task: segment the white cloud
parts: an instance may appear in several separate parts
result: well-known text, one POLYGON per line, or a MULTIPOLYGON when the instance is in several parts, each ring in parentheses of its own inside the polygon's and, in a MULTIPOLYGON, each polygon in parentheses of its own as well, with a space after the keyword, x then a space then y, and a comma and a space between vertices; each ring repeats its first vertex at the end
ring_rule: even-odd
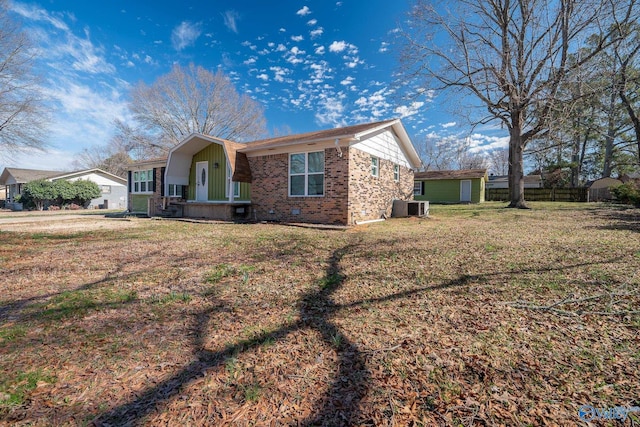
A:
POLYGON ((319 55, 323 55, 325 52, 325 47, 323 46, 319 46, 315 49, 315 53, 319 55))
POLYGON ((305 39, 304 38, 302 35, 298 35, 296 36, 291 36, 291 40, 297 42, 299 42, 305 39))
POLYGON ((316 20, 318 19, 312 19, 307 22, 307 25, 312 26, 316 25, 318 21, 316 20))
POLYGON ((305 61, 297 56, 299 55, 304 55, 306 52, 302 50, 296 46, 293 46, 284 56, 286 61, 290 63, 295 65, 303 62, 305 61))
POLYGON ((445 129, 448 128, 456 126, 457 123, 455 122, 450 122, 442 124, 441 123, 441 127, 445 129))
POLYGON ((224 24, 228 29, 237 34, 238 33, 237 24, 237 20, 239 20, 240 16, 238 12, 234 10, 228 10, 224 12, 223 16, 224 24))
POLYGON ((385 42, 382 42, 379 49, 377 50, 381 53, 387 52, 388 50, 389 43, 385 42))
POLYGON ((344 41, 333 41, 329 47, 329 51, 334 53, 338 53, 344 51, 347 47, 347 43, 344 41))
POLYGON ((321 125, 330 125, 337 126, 344 125, 343 115, 345 108, 343 103, 340 97, 328 96, 322 94, 318 104, 318 110, 315 115, 316 121, 321 125))
POLYGON ((256 77, 259 79, 266 81, 270 80, 269 79, 268 75, 264 73, 257 75, 256 77))
POLYGON ((412 104, 397 107, 394 111, 395 113, 400 115, 401 118, 403 118, 417 114, 422 106, 424 106, 424 102, 415 101, 411 103, 412 104))
POLYGON ((347 86, 352 84, 355 79, 354 77, 348 76, 339 83, 342 85, 343 85, 347 86))
POLYGON ((201 23, 192 23, 188 21, 184 21, 173 29, 171 37, 172 45, 175 50, 180 51, 189 46, 193 45, 200 35, 201 33, 201 23))
POLYGON ((59 14, 55 15, 34 5, 29 5, 17 2, 9 2, 9 6, 11 10, 28 19, 34 21, 43 21, 49 23, 59 30, 69 31, 68 25, 61 19, 59 14))
POLYGON ((274 66, 269 68, 274 74, 274 80, 278 82, 290 82, 290 80, 286 79, 287 75, 291 74, 291 70, 288 69, 283 67, 278 66, 274 66))
POLYGON ((103 46, 95 46, 90 39, 90 32, 88 28, 84 28, 84 38, 75 35, 61 18, 54 16, 47 11, 36 7, 30 7, 23 8, 21 4, 13 3, 14 10, 26 18, 45 25, 41 27, 34 27, 29 29, 33 40, 37 40, 40 45, 36 47, 38 58, 61 74, 69 74, 73 71, 84 72, 92 74, 111 74, 115 73, 115 67, 106 60, 103 46), (56 31, 51 31, 48 25, 52 25, 58 30, 62 30, 61 34, 56 31), (68 67, 71 62, 71 69, 68 67))
POLYGON ((321 27, 318 28, 313 30, 309 33, 312 39, 314 39, 322 35, 324 31, 325 30, 321 27))
POLYGON ((295 13, 300 16, 305 16, 310 14, 311 12, 309 8, 306 5, 295 13))
POLYGON ((243 62, 246 65, 252 65, 256 63, 257 59, 257 58, 252 56, 243 62))

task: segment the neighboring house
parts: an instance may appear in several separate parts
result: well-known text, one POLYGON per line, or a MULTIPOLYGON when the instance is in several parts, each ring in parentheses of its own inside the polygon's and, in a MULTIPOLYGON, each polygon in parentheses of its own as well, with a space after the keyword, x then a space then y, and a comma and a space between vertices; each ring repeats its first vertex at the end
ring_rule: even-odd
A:
POLYGON ((123 178, 97 168, 67 173, 60 173, 47 179, 51 181, 65 180, 69 181, 86 180, 94 182, 100 187, 102 194, 100 197, 91 200, 88 206, 90 208, 117 209, 127 209, 127 180, 123 178))
POLYGON ((22 194, 22 189, 23 185, 29 182, 42 179, 46 179, 51 176, 59 175, 61 171, 55 171, 39 170, 15 168, 5 168, 0 176, 0 185, 5 186, 6 196, 6 202, 9 204, 15 202, 15 199, 22 194))
MULTIPOLYGON (((504 175, 490 175, 486 184, 487 189, 503 188, 505 189, 509 188, 508 176, 504 175)), ((541 175, 527 175, 523 177, 524 179, 524 188, 543 188, 543 183, 541 175)))
POLYGON ((488 178, 486 169, 472 169, 468 170, 452 170, 419 172, 415 173, 414 182, 414 196, 415 200, 427 200, 431 203, 481 203, 485 201, 485 185, 488 178))
MULTIPOLYGON (((148 200, 147 214, 151 216, 161 214, 229 220, 240 217, 260 221, 303 222, 333 224, 348 224, 390 216, 394 200, 410 200, 413 196, 413 170, 420 167, 421 162, 400 120, 385 121, 268 139, 242 144, 200 134, 192 134, 171 150, 165 162, 135 164, 129 170, 130 201, 143 194, 148 200)), ((143 209, 142 203, 132 202, 132 209, 143 209)))
POLYGON ((91 200, 89 207, 98 208, 98 207, 126 209, 126 199, 127 195, 126 180, 122 178, 96 168, 81 171, 71 172, 52 171, 14 168, 5 168, 0 176, 0 185, 5 185, 7 196, 7 204, 12 204, 15 200, 17 196, 21 195, 24 184, 33 181, 43 179, 51 181, 63 180, 73 181, 81 179, 88 180, 96 183, 101 188, 102 192, 101 197, 91 200))
POLYGON ((611 193, 610 189, 619 186, 623 184, 621 180, 609 177, 606 177, 595 180, 587 185, 589 191, 588 196, 588 200, 594 202, 599 201, 612 200, 613 196, 611 193))

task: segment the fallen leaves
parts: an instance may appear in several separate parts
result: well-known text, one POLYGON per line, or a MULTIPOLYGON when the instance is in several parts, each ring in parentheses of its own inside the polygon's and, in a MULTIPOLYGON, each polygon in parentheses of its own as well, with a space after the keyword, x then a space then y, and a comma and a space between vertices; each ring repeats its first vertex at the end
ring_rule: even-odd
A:
POLYGON ((582 403, 602 407, 637 403, 640 316, 633 312, 639 305, 640 240, 635 229, 622 227, 635 210, 617 211, 597 206, 593 209, 512 211, 486 208, 480 218, 467 214, 475 207, 431 208, 437 221, 393 220, 343 232, 263 224, 191 224, 167 221, 136 221, 136 227, 113 232, 80 230, 69 238, 44 238, 39 234, 3 232, 0 254, 4 266, 0 308, 0 424, 121 424, 298 425, 576 425, 582 403), (7 396, 24 384, 24 372, 46 372, 52 380, 37 380, 25 390, 20 401, 9 403, 7 396), (580 312, 577 316, 559 316, 553 309, 580 312))

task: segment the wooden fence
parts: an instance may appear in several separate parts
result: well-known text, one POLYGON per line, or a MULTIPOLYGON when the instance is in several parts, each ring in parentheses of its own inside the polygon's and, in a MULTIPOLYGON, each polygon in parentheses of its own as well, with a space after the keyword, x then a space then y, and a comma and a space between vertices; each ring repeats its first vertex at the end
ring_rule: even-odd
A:
MULTIPOLYGON (((580 187, 578 188, 552 188, 548 189, 544 188, 525 188, 524 193, 525 200, 530 201, 552 201, 575 202, 588 202, 588 189, 584 187, 580 187)), ((485 201, 509 201, 509 189, 501 188, 485 189, 485 201)))

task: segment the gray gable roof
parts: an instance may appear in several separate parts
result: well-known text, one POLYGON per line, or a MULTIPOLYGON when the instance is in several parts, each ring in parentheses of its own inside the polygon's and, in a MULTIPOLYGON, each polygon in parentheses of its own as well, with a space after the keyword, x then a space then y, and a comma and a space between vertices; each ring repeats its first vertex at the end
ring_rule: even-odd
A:
POLYGON ((5 185, 10 176, 18 183, 25 183, 36 180, 43 179, 47 179, 54 176, 60 175, 66 173, 62 171, 34 170, 35 169, 9 168, 5 168, 0 177, 0 185, 5 185))

